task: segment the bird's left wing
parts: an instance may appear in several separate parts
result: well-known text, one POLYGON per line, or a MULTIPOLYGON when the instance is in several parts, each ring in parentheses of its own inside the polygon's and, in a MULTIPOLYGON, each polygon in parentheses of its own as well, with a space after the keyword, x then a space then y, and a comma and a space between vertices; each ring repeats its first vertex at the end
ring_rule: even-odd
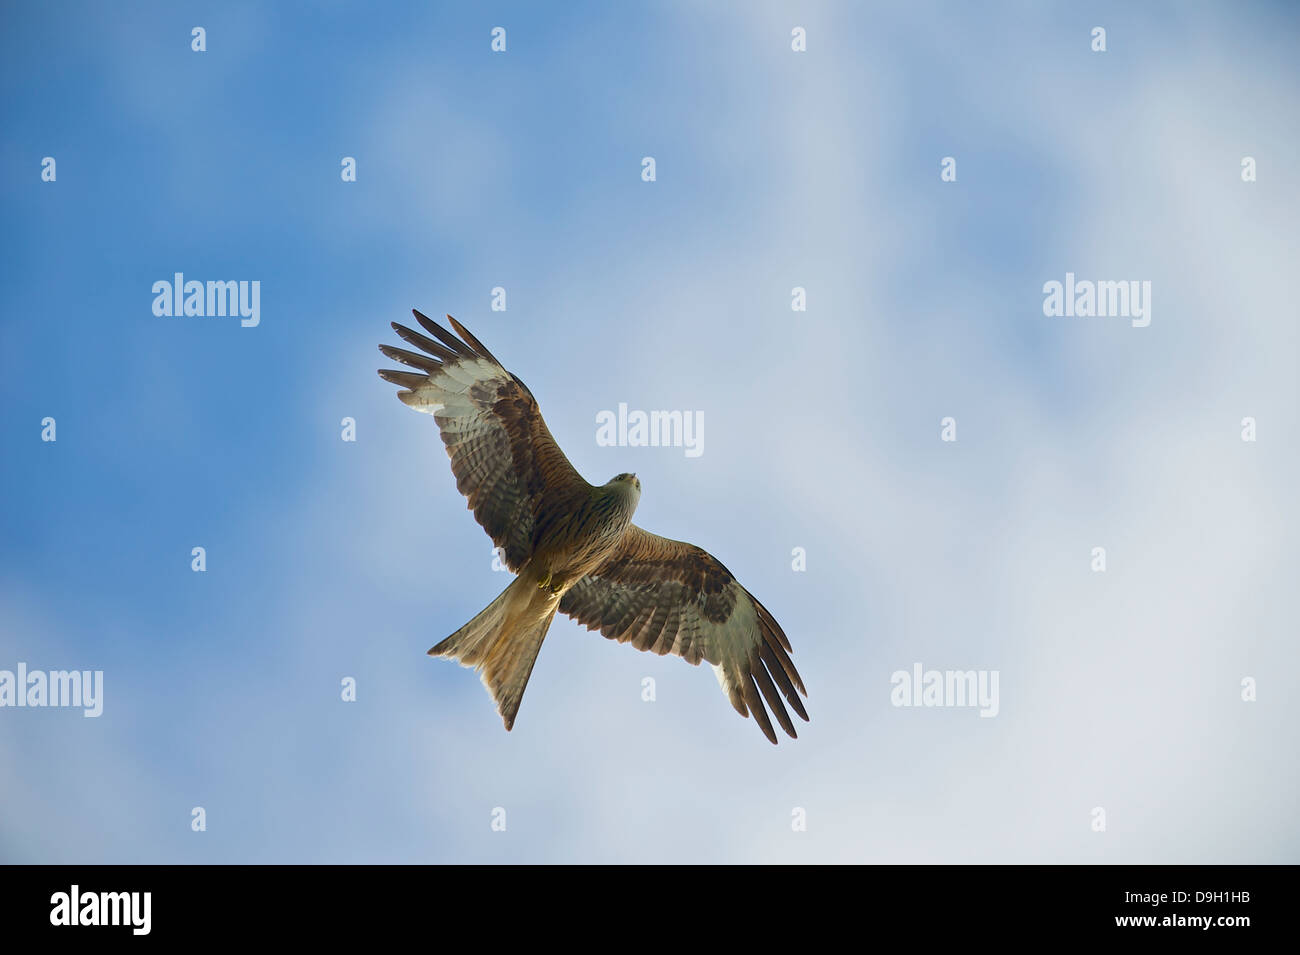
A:
POLYGON ((790 658, 791 645, 776 620, 716 558, 697 546, 660 537, 631 524, 623 536, 618 550, 600 567, 579 580, 562 597, 558 610, 608 638, 662 655, 671 652, 696 665, 702 660, 712 663, 725 693, 741 716, 752 715, 771 743, 778 742, 763 700, 791 738, 797 735, 781 698, 805 721, 809 719, 798 693, 808 694, 790 658))

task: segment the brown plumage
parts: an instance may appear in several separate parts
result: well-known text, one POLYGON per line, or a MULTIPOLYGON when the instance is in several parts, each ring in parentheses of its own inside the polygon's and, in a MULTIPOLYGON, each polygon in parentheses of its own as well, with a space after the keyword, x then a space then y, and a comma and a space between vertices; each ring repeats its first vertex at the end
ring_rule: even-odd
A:
POLYGON ((541 643, 557 610, 609 638, 660 654, 673 653, 693 664, 709 661, 734 708, 743 716, 752 715, 771 743, 778 741, 763 701, 789 736, 797 735, 782 699, 805 721, 809 719, 798 694, 807 692, 790 658, 791 644, 771 614, 743 588, 718 560, 699 547, 658 537, 630 523, 641 492, 637 476, 622 473, 603 486, 592 486, 580 476, 553 440, 531 392, 455 319, 447 316, 459 338, 415 310, 415 318, 432 338, 394 322, 394 331, 420 352, 381 345, 382 354, 419 372, 379 370, 380 376, 402 388, 397 396, 409 406, 435 416, 461 493, 517 578, 481 614, 429 651, 479 670, 508 730, 512 727, 541 643))

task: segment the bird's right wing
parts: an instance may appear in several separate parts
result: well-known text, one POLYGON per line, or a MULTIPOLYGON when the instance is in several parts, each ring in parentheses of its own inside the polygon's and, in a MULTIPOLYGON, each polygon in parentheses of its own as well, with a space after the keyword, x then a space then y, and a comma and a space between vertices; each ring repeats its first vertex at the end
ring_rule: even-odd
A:
POLYGON ((397 396, 408 406, 435 416, 458 486, 481 525, 504 554, 505 563, 515 572, 532 556, 540 525, 548 513, 567 513, 591 488, 560 450, 542 418, 537 402, 523 382, 507 371, 479 341, 451 316, 447 316, 459 338, 413 309, 414 317, 434 339, 394 322, 392 326, 401 338, 420 349, 420 353, 380 344, 383 355, 419 371, 378 370, 381 377, 403 389, 397 396))

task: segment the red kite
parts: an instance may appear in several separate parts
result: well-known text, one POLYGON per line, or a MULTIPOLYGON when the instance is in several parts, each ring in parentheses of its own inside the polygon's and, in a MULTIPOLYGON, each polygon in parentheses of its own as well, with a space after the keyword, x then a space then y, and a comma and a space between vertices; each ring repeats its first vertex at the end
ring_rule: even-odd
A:
POLYGON ((393 322, 395 333, 421 352, 380 345, 382 354, 417 371, 379 370, 379 376, 403 389, 396 396, 408 406, 435 416, 460 492, 517 577, 483 612, 427 652, 452 658, 479 671, 509 731, 512 727, 540 647, 557 610, 611 639, 659 654, 674 653, 692 664, 709 661, 736 712, 753 717, 772 744, 778 742, 763 701, 789 737, 797 737, 781 696, 804 721, 809 719, 798 694, 808 694, 789 656, 791 645, 776 620, 716 558, 697 546, 656 536, 630 523, 642 490, 636 474, 624 473, 597 487, 583 479, 556 444, 529 389, 456 320, 447 315, 459 338, 415 310, 415 319, 433 338, 393 322))

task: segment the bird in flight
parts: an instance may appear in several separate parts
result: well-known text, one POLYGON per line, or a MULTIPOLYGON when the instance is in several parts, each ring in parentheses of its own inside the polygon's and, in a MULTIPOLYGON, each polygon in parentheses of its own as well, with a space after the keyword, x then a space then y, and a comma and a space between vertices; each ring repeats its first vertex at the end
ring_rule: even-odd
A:
POLYGON ((381 353, 415 371, 380 369, 378 375, 401 388, 396 396, 410 408, 434 415, 460 492, 516 577, 487 608, 428 652, 476 669, 510 731, 540 648, 557 610, 607 637, 661 655, 672 652, 694 665, 708 661, 736 712, 754 719, 772 744, 778 742, 764 702, 789 737, 797 735, 781 697, 805 722, 809 719, 799 695, 808 693, 789 656, 791 644, 775 619, 718 560, 698 546, 659 537, 631 523, 642 489, 636 474, 624 473, 597 487, 583 479, 554 441, 527 386, 507 369, 457 320, 446 316, 460 338, 413 309, 414 317, 430 336, 393 322, 396 334, 419 352, 380 344, 381 353))

